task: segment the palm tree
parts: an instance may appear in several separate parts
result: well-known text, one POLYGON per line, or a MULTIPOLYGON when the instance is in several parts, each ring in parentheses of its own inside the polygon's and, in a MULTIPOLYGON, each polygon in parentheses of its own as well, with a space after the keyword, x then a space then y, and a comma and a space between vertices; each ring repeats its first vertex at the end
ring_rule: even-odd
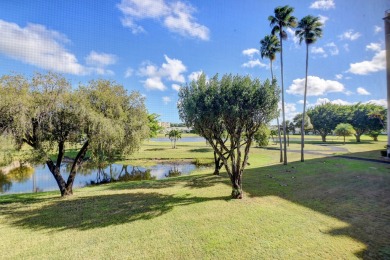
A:
POLYGON ((175 149, 176 147, 176 141, 181 138, 181 131, 180 131, 176 129, 172 129, 174 130, 170 130, 169 133, 166 134, 166 136, 168 136, 171 141, 173 145, 172 148, 175 149))
MULTIPOLYGON (((261 57, 262 59, 265 57, 269 59, 270 61, 271 78, 274 79, 272 64, 273 60, 275 60, 277 51, 278 52, 280 52, 280 43, 278 38, 274 35, 266 35, 260 42, 261 45, 260 50, 261 57)), ((280 149, 280 162, 283 162, 283 155, 281 139, 279 123, 279 111, 278 113, 277 120, 278 130, 278 134, 280 149)))
POLYGON ((302 18, 299 22, 295 34, 299 39, 300 43, 305 40, 306 46, 306 69, 305 80, 304 99, 302 119, 301 130, 301 162, 304 162, 304 131, 305 119, 306 107, 307 89, 308 67, 308 61, 309 45, 315 43, 318 38, 322 37, 322 23, 318 20, 320 18, 309 15, 302 18))
POLYGON ((281 70, 281 74, 282 96, 282 106, 283 128, 284 150, 284 164, 287 165, 287 157, 286 134, 286 126, 285 115, 284 92, 283 69, 283 39, 287 39, 287 33, 283 30, 286 28, 292 28, 296 27, 296 18, 291 14, 295 9, 287 5, 282 7, 276 7, 274 11, 275 16, 269 16, 268 19, 270 22, 270 26, 273 26, 272 31, 271 30, 272 35, 279 33, 280 43, 280 50, 281 70))

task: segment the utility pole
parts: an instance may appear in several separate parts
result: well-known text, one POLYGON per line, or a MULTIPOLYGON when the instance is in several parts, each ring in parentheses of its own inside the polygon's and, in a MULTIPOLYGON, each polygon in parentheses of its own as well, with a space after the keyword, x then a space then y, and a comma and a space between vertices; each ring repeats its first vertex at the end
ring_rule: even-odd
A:
POLYGON ((384 24, 385 28, 385 32, 386 52, 386 59, 387 67, 386 65, 387 77, 387 139, 387 156, 390 157, 390 105, 390 9, 386 11, 385 10, 384 24))

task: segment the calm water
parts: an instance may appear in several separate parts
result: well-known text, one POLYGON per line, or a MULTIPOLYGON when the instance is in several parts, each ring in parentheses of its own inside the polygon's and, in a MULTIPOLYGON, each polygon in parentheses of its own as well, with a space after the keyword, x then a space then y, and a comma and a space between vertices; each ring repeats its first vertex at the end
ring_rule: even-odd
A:
MULTIPOLYGON (((196 137, 184 137, 180 139, 177 140, 178 143, 183 142, 206 142, 206 139, 202 138, 204 137, 196 136, 198 137, 194 136, 196 137)), ((162 137, 160 138, 152 138, 149 140, 156 142, 171 142, 171 140, 167 137, 162 137)))
MULTIPOLYGON (((149 167, 134 167, 130 165, 124 165, 114 164, 103 169, 83 169, 77 173, 73 186, 74 188, 81 187, 94 183, 104 182, 111 179, 115 180, 120 179, 128 181, 135 180, 145 180, 162 179, 173 176, 186 175, 191 173, 196 167, 195 165, 187 163, 188 164, 160 164, 149 167)), ((34 168, 34 170, 27 168, 20 170, 18 168, 6 174, 0 173, 0 194, 20 193, 58 190, 57 183, 47 167, 46 165, 41 165, 34 168)), ((66 182, 68 175, 66 168, 66 164, 61 167, 62 175, 66 182)))

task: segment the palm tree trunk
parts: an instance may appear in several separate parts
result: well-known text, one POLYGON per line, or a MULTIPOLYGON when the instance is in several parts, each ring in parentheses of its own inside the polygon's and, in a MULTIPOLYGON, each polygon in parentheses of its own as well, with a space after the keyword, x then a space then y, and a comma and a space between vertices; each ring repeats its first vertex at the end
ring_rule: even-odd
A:
MULTIPOLYGON (((282 146, 280 130, 279 117, 279 111, 278 113, 277 120, 278 132, 278 136, 280 148, 280 162, 283 162, 283 155, 282 146)), ((273 80, 274 79, 272 65, 272 59, 270 59, 270 64, 271 76, 271 80, 273 80)))
POLYGON ((301 162, 304 162, 304 137, 305 133, 304 130, 305 120, 306 106, 307 92, 307 88, 308 70, 308 44, 306 44, 306 68, 305 81, 304 98, 303 111, 302 116, 301 135, 301 162))
POLYGON ((279 117, 279 113, 277 118, 278 132, 278 137, 280 149, 280 162, 283 162, 283 154, 282 143, 280 130, 279 117))
POLYGON ((283 122, 282 120, 283 126, 283 132, 284 150, 284 165, 287 165, 287 151, 286 132, 286 125, 285 114, 284 95, 284 89, 283 70, 283 46, 282 41, 283 43, 282 34, 282 26, 280 26, 280 42, 281 48, 280 52, 281 64, 281 76, 282 94, 282 116, 283 122))

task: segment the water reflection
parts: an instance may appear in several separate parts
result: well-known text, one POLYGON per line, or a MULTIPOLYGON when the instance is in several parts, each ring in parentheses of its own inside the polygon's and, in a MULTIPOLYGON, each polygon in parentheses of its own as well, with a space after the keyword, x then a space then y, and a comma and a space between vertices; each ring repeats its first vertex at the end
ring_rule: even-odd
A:
POLYGON ((177 166, 178 165, 174 165, 171 170, 169 170, 168 174, 164 175, 167 177, 174 177, 181 176, 182 172, 180 171, 179 170, 177 166))
MULTIPOLYGON (((106 183, 116 181, 128 181, 151 180, 163 179, 165 178, 179 176, 192 172, 197 167, 193 164, 189 163, 163 163, 148 167, 137 166, 116 164, 106 165, 97 165, 89 162, 84 164, 77 173, 74 183, 74 188, 81 187, 92 184, 106 183)), ((46 165, 39 165, 34 168, 22 168, 11 171, 6 174, 0 171, 0 194, 27 192, 34 192, 56 190, 58 189, 57 184, 46 165)), ((61 168, 61 174, 65 180, 68 178, 71 165, 64 164, 61 168)))

